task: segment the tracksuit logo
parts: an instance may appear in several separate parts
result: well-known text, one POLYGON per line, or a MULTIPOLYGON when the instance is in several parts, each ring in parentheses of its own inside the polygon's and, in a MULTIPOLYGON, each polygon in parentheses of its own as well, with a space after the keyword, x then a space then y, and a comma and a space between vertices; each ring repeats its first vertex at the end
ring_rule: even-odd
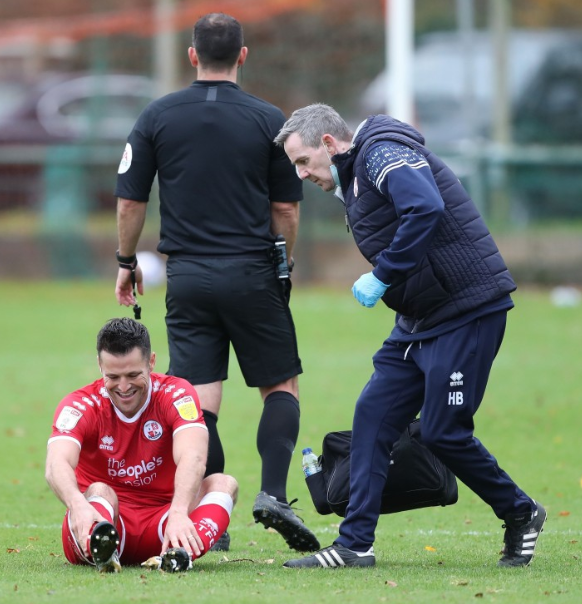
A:
MULTIPOLYGON (((463 392, 458 391, 448 392, 448 405, 458 406, 463 404, 463 392)), ((452 387, 463 386, 463 374, 457 371, 450 374, 450 386, 452 387)))
POLYGON ((450 381, 451 379, 450 385, 451 387, 456 386, 462 386, 463 384, 463 374, 460 372, 453 372, 450 376, 450 381))

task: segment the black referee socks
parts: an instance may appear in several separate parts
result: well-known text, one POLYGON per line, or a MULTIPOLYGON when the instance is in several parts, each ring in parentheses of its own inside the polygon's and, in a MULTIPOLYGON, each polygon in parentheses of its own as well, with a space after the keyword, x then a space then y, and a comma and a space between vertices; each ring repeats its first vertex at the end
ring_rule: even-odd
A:
POLYGON ((206 410, 202 410, 204 418, 209 434, 209 447, 205 477, 214 473, 223 473, 225 466, 225 457, 221 441, 217 429, 217 424, 218 418, 216 414, 206 410))
POLYGON ((266 492, 283 503, 287 503, 286 494, 286 484, 292 455, 298 438, 300 413, 299 402, 292 394, 284 391, 278 391, 270 394, 265 399, 263 411, 258 427, 257 438, 257 448, 262 460, 261 490, 266 492))

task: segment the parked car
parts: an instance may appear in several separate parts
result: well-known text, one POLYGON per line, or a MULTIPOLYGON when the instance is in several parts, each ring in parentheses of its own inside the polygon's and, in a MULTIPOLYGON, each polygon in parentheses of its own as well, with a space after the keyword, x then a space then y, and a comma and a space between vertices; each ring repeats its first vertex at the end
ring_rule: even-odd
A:
POLYGON ((142 76, 126 74, 61 74, 46 75, 32 85, 21 82, 0 83, 0 167, 0 210, 14 208, 37 208, 46 196, 46 172, 61 167, 64 161, 77 170, 89 202, 101 207, 113 206, 113 191, 117 164, 123 149, 123 143, 141 110, 154 98, 154 86, 150 79, 142 76))
MULTIPOLYGON (((574 156, 576 145, 582 146, 582 32, 558 30, 511 30, 508 39, 507 68, 508 99, 511 118, 511 136, 514 143, 521 146, 508 165, 506 185, 516 209, 515 215, 524 220, 582 215, 582 157, 574 156)), ((413 76, 415 105, 415 125, 423 133, 430 148, 454 160, 473 145, 482 161, 483 181, 492 159, 489 152, 492 136, 494 109, 494 50, 492 37, 489 31, 475 31, 468 50, 459 32, 441 32, 424 36, 415 51, 413 76)), ((385 112, 388 89, 388 74, 383 72, 365 89, 361 99, 361 110, 367 113, 385 112)))

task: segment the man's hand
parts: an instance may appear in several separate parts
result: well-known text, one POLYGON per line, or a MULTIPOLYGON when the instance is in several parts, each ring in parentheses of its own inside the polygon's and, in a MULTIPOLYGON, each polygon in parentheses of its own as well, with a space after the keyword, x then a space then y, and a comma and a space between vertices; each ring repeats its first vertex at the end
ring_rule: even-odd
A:
POLYGON ((203 548, 203 543, 197 533, 195 526, 187 514, 175 511, 170 511, 169 513, 161 551, 162 555, 169 547, 183 547, 190 554, 198 557, 202 554, 203 548))
MULTIPOLYGON (((131 271, 123 268, 119 268, 115 291, 116 297, 120 305, 130 306, 136 304, 136 301, 133 292, 133 286, 131 276, 131 271)), ((135 273, 137 292, 142 296, 144 292, 143 281, 143 273, 139 263, 135 269, 135 273)))
POLYGON ((90 556, 88 549, 88 543, 90 532, 95 523, 105 520, 105 518, 99 514, 95 508, 88 503, 82 505, 76 506, 70 510, 70 522, 73 533, 82 549, 85 556, 90 556))
POLYGON ((352 288, 353 294, 357 301, 364 306, 369 308, 374 307, 378 300, 382 297, 389 286, 380 281, 371 271, 361 276, 354 284, 352 288))

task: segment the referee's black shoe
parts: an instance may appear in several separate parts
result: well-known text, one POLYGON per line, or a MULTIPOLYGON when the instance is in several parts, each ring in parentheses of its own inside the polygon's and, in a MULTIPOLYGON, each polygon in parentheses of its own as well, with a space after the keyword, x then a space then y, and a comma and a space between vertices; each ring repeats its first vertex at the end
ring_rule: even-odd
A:
POLYGON ((212 546, 209 551, 219 551, 217 552, 229 551, 230 547, 230 535, 226 530, 217 541, 212 546))
POLYGON ((261 523, 266 528, 272 528, 281 534, 289 546, 289 547, 298 551, 308 552, 318 550, 320 546, 319 542, 315 535, 307 528, 303 522, 292 510, 291 506, 296 500, 292 501, 291 504, 282 503, 278 501, 273 497, 262 491, 256 497, 253 509, 253 514, 256 523, 261 523))
POLYGON ((537 508, 530 517, 529 514, 527 516, 514 514, 507 517, 503 526, 505 529, 503 555, 499 561, 497 566, 504 567, 521 567, 528 566, 532 561, 537 541, 542 531, 547 515, 545 510, 541 504, 536 503, 537 508))

